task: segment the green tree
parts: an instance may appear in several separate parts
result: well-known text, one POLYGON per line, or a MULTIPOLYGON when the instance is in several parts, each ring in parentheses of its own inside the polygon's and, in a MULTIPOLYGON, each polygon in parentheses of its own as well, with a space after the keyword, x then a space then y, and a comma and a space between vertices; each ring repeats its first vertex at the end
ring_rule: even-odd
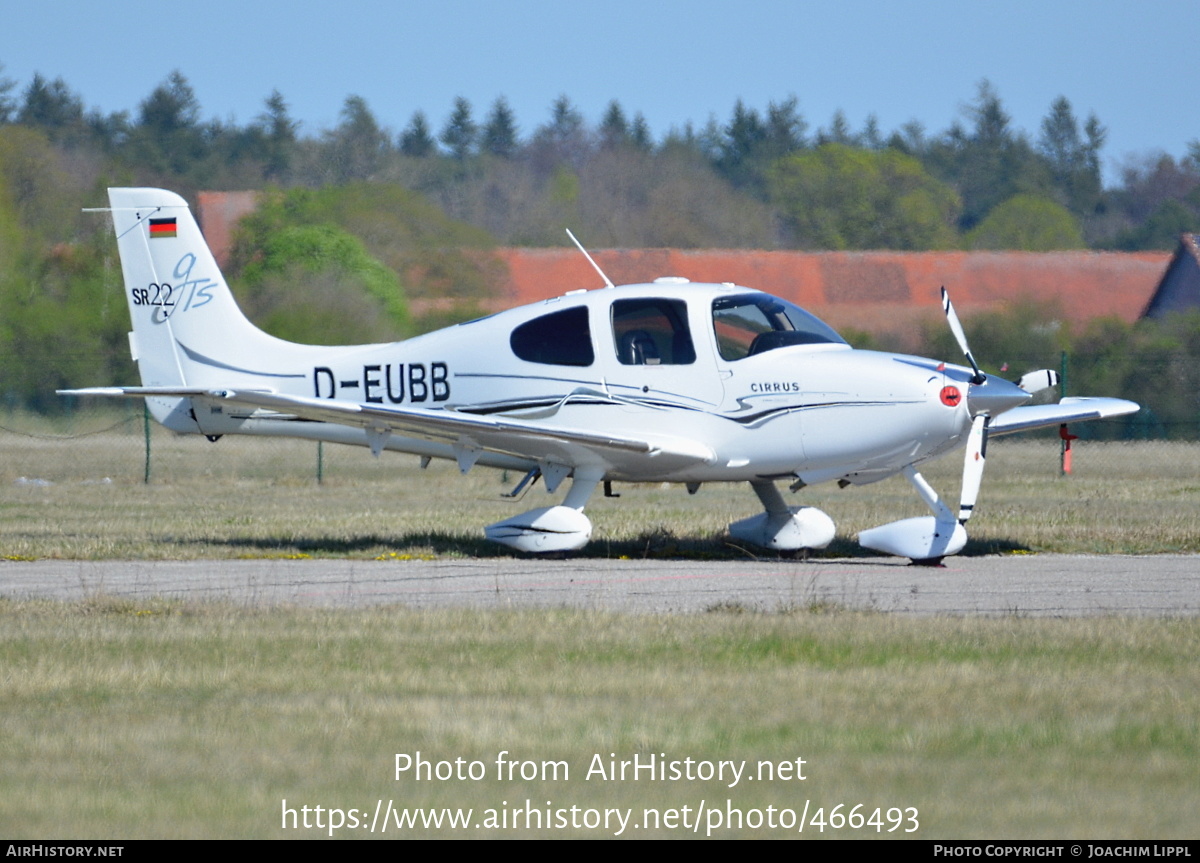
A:
POLYGON ((641 112, 637 112, 634 117, 630 129, 630 143, 636 149, 642 152, 650 152, 653 148, 653 142, 648 124, 644 116, 641 112))
POLYGON ((200 106, 192 88, 180 71, 174 70, 139 106, 138 118, 130 134, 129 147, 121 153, 122 160, 154 175, 154 180, 163 181, 169 176, 182 177, 190 174, 207 155, 207 142, 199 120, 200 106))
POLYGON ((805 136, 807 124, 798 110, 798 99, 794 96, 791 96, 779 103, 772 102, 768 104, 764 126, 764 134, 761 151, 755 154, 760 161, 767 162, 786 156, 805 147, 805 136))
POLYGON ((818 145, 831 143, 845 146, 856 147, 861 143, 858 137, 852 131, 848 119, 842 109, 837 109, 831 119, 829 128, 820 130, 817 136, 818 145))
POLYGON ((456 97, 454 108, 439 137, 441 141, 448 149, 453 158, 460 161, 464 160, 473 153, 478 133, 478 127, 472 117, 472 109, 469 101, 462 97, 456 97))
POLYGON ((61 77, 51 82, 36 73, 25 92, 22 105, 16 116, 17 123, 40 129, 54 140, 75 143, 80 140, 85 130, 83 102, 80 97, 71 91, 61 77))
POLYGON ((55 388, 91 383, 112 384, 129 371, 127 343, 121 344, 129 325, 118 270, 105 264, 105 253, 112 241, 101 217, 79 215, 79 201, 85 197, 78 178, 59 167, 59 151, 40 130, 16 125, 0 126, 0 309, 0 397, 7 403, 49 412, 62 410, 65 402, 54 393, 55 388), (84 217, 92 230, 79 230, 84 217))
MULTIPOLYGON (((10 189, 11 184, 9 179, 12 163, 11 157, 13 129, 0 129, 0 280, 9 285, 17 274, 22 260, 26 255, 26 239, 19 211, 10 189)), ((8 311, 5 316, 0 316, 0 327, 8 315, 8 311)), ((21 130, 22 133, 37 134, 27 130, 21 130)))
POLYGON ((971 124, 970 132, 956 125, 926 151, 923 160, 933 175, 957 188, 963 202, 958 227, 965 232, 974 227, 999 203, 1022 193, 1047 195, 1052 185, 1048 169, 1025 137, 1012 128, 1010 117, 991 83, 985 80, 980 83, 975 103, 967 109, 967 118, 971 124))
POLYGON ((1002 249, 1026 251, 1048 251, 1068 249, 1081 249, 1086 247, 1079 223, 1069 210, 1052 200, 1032 195, 1017 195, 994 208, 965 238, 967 247, 973 249, 1002 249))
POLYGON ((601 151, 610 151, 622 148, 630 148, 648 153, 653 147, 648 125, 643 115, 639 111, 632 121, 628 120, 624 111, 619 102, 614 99, 609 104, 602 118, 598 130, 599 146, 601 151))
POLYGON ((1131 251, 1147 249, 1171 249, 1176 245, 1180 233, 1186 231, 1195 232, 1200 224, 1200 163, 1186 157, 1178 162, 1170 156, 1160 153, 1126 165, 1123 171, 1123 186, 1110 194, 1110 208, 1125 219, 1126 227, 1107 241, 1111 247, 1131 251))
POLYGON ((551 108, 551 121, 541 129, 555 142, 565 145, 571 145, 576 137, 584 133, 584 123, 582 115, 565 94, 556 98, 551 108))
POLYGON ((751 185, 758 177, 756 157, 767 137, 767 130, 757 110, 747 107, 739 98, 735 104, 730 121, 724 129, 716 165, 717 170, 738 187, 751 185))
POLYGON ((481 149, 484 153, 500 158, 509 159, 516 154, 518 147, 518 137, 515 116, 506 99, 502 96, 496 99, 489 113, 482 132, 481 149))
POLYGON ((1200 435, 1200 313, 1168 315, 1162 320, 1141 320, 1131 325, 1115 319, 1092 320, 1075 340, 1070 362, 1071 390, 1078 393, 1089 392, 1128 398, 1141 404, 1144 411, 1115 425, 1083 424, 1079 433, 1085 436, 1137 436, 1149 432, 1155 436, 1165 433, 1168 437, 1195 439, 1200 435))
POLYGON ((15 88, 17 82, 13 79, 3 75, 4 65, 0 62, 0 124, 8 123, 15 117, 17 110, 16 100, 10 95, 15 88))
POLYGON ((883 135, 879 127, 877 115, 871 113, 866 119, 862 133, 860 133, 859 138, 863 146, 869 149, 876 150, 883 149, 885 146, 883 135))
POLYGON ((99 152, 111 156, 116 156, 129 145, 133 128, 128 111, 119 111, 105 115, 96 108, 87 113, 85 120, 89 134, 89 139, 99 152))
POLYGON ((957 245, 953 225, 960 203, 952 189, 929 176, 916 159, 893 150, 869 151, 832 143, 778 160, 768 174, 769 199, 784 213, 802 246, 829 249, 858 249, 885 248, 909 250, 947 248, 957 245))
POLYGON ((403 155, 415 158, 423 158, 434 155, 436 151, 436 143, 431 134, 425 114, 421 111, 415 111, 408 126, 400 136, 400 151, 403 155))
POLYGON ((141 127, 157 134, 167 136, 181 132, 193 132, 199 123, 200 106, 191 85, 178 69, 169 74, 165 82, 161 84, 141 103, 138 122, 141 127))
POLYGON ((322 187, 318 191, 298 188, 266 195, 256 212, 243 219, 235 238, 230 274, 238 279, 247 268, 252 269, 269 237, 287 228, 333 226, 358 239, 372 258, 376 259, 401 278, 407 296, 458 298, 487 296, 492 283, 498 278, 486 253, 495 244, 486 232, 452 220, 425 196, 395 184, 375 182, 322 187))
POLYGON ((601 120, 599 130, 600 148, 610 150, 625 146, 630 143, 630 128, 623 109, 618 101, 614 99, 609 104, 601 120))
POLYGON ((1088 170, 1098 177, 1100 173, 1100 153, 1107 139, 1107 130, 1100 122, 1095 114, 1090 114, 1084 128, 1086 140, 1085 151, 1088 163, 1088 170))
MULTIPOLYGON (((680 147, 652 153, 633 146, 598 153, 579 173, 578 218, 588 245, 597 247, 748 248, 775 248, 778 244, 777 222, 770 207, 757 198, 737 190, 714 172, 709 162, 693 150, 680 147)), ((547 238, 557 242, 561 233, 560 226, 552 239, 547 229, 547 238)))
POLYGON ((581 113, 564 93, 552 103, 550 121, 536 129, 528 147, 528 151, 537 170, 545 178, 552 178, 565 163, 573 171, 586 161, 592 150, 591 141, 581 113))
POLYGON ((923 124, 916 120, 911 120, 889 136, 886 143, 887 147, 918 158, 922 158, 928 149, 928 142, 923 124))
POLYGON ((372 178, 380 171, 390 150, 390 139, 363 98, 352 94, 346 99, 341 112, 341 122, 332 132, 326 133, 325 149, 327 160, 327 173, 332 182, 341 183, 372 178))
POLYGON ((1114 247, 1123 251, 1172 250, 1177 246, 1183 233, 1193 233, 1200 229, 1200 218, 1195 207, 1189 206, 1184 202, 1176 199, 1167 199, 1161 203, 1142 223, 1118 235, 1113 242, 1114 247))
POLYGON ((1050 112, 1042 123, 1038 149, 1048 163, 1054 183, 1064 203, 1074 212, 1080 215, 1092 214, 1100 204, 1102 187, 1101 183, 1099 155, 1106 133, 1094 114, 1090 116, 1082 136, 1069 101, 1061 95, 1052 105, 1050 112))
POLYGON ((360 240, 333 225, 292 225, 272 230, 260 239, 255 257, 241 269, 239 291, 252 317, 265 329, 278 337, 305 343, 328 344, 351 344, 395 338, 409 329, 407 302, 395 273, 368 253, 360 240))
POLYGON ((1188 154, 1185 158, 1186 165, 1193 170, 1200 169, 1200 139, 1195 139, 1187 142, 1188 154))
MULTIPOLYGON (((29 251, 36 256, 51 245, 72 240, 80 224, 78 203, 80 191, 62 167, 59 152, 42 130, 16 125, 0 127, 0 175, 3 179, 7 205, 12 208, 29 251)), ((6 262, 0 258, 0 267, 6 262)))
POLYGON ((714 161, 715 168, 735 186, 765 197, 765 174, 776 160, 802 149, 805 145, 804 137, 806 124, 798 110, 797 98, 793 96, 779 103, 769 103, 765 118, 755 109, 749 108, 739 99, 735 104, 730 121, 721 132, 714 161))
POLYGON ((286 180, 289 176, 296 153, 298 123, 292 119, 286 102, 279 90, 273 90, 271 94, 265 101, 265 111, 256 119, 256 126, 264 138, 265 161, 264 176, 269 180, 280 182, 286 180))

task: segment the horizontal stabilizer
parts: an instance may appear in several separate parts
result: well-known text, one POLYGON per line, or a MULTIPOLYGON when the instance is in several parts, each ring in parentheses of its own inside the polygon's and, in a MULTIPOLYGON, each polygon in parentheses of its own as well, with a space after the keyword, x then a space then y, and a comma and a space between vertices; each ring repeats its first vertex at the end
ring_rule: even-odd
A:
POLYGON ((203 387, 178 387, 174 386, 152 387, 141 387, 137 386, 119 387, 114 386, 72 389, 62 389, 55 391, 58 395, 71 396, 127 397, 132 398, 163 397, 183 398, 190 397, 221 397, 224 391, 203 387))

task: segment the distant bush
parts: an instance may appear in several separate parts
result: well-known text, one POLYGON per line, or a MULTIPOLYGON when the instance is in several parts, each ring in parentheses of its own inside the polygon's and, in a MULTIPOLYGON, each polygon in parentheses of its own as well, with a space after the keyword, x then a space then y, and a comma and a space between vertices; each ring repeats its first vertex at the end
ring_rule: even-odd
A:
POLYGON ((982 249, 1030 251, 1048 251, 1085 248, 1086 244, 1078 220, 1064 207, 1044 197, 1022 194, 1013 197, 995 207, 965 238, 967 249, 982 249))
POLYGON ((494 242, 485 231, 448 218, 440 209, 421 194, 391 183, 355 183, 343 186, 268 192, 256 212, 243 219, 236 235, 232 258, 232 272, 240 278, 245 268, 250 267, 269 236, 287 227, 316 226, 335 227, 359 239, 368 254, 398 275, 409 297, 454 298, 483 298, 489 296, 492 286, 500 281, 500 262, 480 253, 494 248, 494 242))
POLYGON ((396 274, 370 255, 358 239, 339 228, 329 225, 282 227, 266 234, 255 254, 241 269, 241 292, 248 312, 262 327, 278 337, 300 342, 324 344, 349 344, 393 339, 408 332, 410 325, 407 302, 396 274))

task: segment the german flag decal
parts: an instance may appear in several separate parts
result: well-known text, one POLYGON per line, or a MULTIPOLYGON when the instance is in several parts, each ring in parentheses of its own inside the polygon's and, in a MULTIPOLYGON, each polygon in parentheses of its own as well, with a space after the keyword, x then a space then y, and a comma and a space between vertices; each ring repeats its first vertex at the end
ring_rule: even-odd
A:
POLYGON ((149 219, 149 235, 151 239, 160 238, 172 238, 177 236, 177 226, 175 217, 168 218, 149 219))

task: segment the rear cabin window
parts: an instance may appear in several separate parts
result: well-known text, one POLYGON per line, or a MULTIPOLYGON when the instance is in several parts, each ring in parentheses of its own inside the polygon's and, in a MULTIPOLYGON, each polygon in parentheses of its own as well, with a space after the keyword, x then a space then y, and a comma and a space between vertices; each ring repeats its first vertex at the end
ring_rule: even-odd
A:
POLYGON ((696 356, 687 321, 686 304, 680 300, 643 298, 614 301, 612 307, 612 324, 617 358, 624 365, 670 365, 695 363, 696 356))
POLYGON ((713 323, 720 356, 727 361, 733 361, 781 347, 796 345, 825 343, 846 344, 844 340, 829 326, 800 307, 766 294, 753 294, 719 298, 713 302, 713 323))
POLYGON ((572 366, 590 366, 594 360, 587 307, 580 306, 545 315, 517 326, 511 334, 510 345, 514 354, 524 361, 544 364, 572 366))

